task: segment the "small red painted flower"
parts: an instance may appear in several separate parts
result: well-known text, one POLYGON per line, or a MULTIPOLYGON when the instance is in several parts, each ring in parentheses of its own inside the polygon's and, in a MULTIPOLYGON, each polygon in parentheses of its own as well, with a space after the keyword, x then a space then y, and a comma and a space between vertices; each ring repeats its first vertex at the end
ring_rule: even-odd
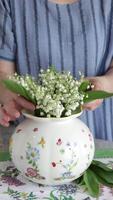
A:
POLYGON ((37 175, 37 170, 36 170, 32 168, 27 168, 27 172, 26 175, 32 177, 36 177, 37 175))
POLYGON ((62 140, 59 138, 56 144, 59 145, 63 144, 62 143, 62 140))
POLYGON ((56 167, 56 163, 54 162, 51 163, 53 167, 56 167))
POLYGON ((38 131, 38 128, 34 128, 33 131, 36 132, 38 131))
POLYGON ((15 132, 18 133, 22 131, 22 129, 19 129, 15 132))

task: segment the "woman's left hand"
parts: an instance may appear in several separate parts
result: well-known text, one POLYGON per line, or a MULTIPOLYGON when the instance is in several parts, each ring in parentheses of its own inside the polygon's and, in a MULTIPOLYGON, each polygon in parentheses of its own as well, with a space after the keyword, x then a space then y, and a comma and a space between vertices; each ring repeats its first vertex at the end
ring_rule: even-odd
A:
MULTIPOLYGON (((106 91, 106 77, 104 76, 99 76, 95 77, 90 77, 86 78, 92 83, 93 86, 94 84, 94 88, 91 90, 102 90, 106 91)), ((102 104, 103 100, 102 99, 98 99, 89 103, 87 103, 83 105, 83 109, 90 110, 94 110, 100 106, 102 104)))

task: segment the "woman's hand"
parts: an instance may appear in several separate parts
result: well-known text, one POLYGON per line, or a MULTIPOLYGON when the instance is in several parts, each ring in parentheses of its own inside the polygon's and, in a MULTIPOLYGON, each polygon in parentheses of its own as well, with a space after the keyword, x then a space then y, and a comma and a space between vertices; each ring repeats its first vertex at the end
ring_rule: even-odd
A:
POLYGON ((6 89, 6 88, 3 84, 2 80, 6 79, 9 75, 11 75, 15 73, 15 63, 3 60, 0 60, 0 104, 1 102, 2 106, 0 106, 0 124, 7 127, 8 126, 9 126, 10 121, 13 121, 20 117, 21 113, 22 110, 24 109, 33 111, 35 108, 35 106, 31 103, 22 97, 6 89))
MULTIPOLYGON (((107 84, 108 86, 108 83, 106 77, 107 76, 99 76, 97 77, 93 77, 87 78, 89 81, 90 79, 90 81, 94 87, 94 88, 91 89, 93 90, 102 90, 110 92, 108 90, 107 84)), ((96 100, 91 102, 83 105, 83 108, 87 110, 94 110, 100 106, 102 104, 103 100, 102 99, 98 99, 96 100)))
POLYGON ((4 126, 8 127, 11 120, 12 121, 13 121, 20 117, 22 109, 25 109, 33 111, 35 108, 35 106, 33 104, 22 97, 12 93, 12 92, 7 91, 4 95, 5 99, 4 98, 4 103, 0 108, 0 123, 3 127, 4 126))

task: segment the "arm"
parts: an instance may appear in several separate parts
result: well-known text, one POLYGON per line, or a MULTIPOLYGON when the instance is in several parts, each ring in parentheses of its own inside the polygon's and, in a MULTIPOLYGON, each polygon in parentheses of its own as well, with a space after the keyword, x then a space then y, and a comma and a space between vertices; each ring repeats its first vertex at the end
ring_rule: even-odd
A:
POLYGON ((104 76, 105 77, 106 87, 105 86, 106 91, 113 93, 113 59, 112 61, 108 71, 107 72, 104 76))
POLYGON ((2 81, 3 79, 8 78, 6 77, 14 73, 15 71, 15 64, 13 62, 9 62, 4 60, 0 60, 0 103, 3 104, 4 104, 4 99, 7 101, 8 100, 10 95, 13 95, 10 91, 6 90, 6 89, 3 84, 2 81))
POLYGON ((6 89, 2 82, 3 79, 7 78, 7 76, 12 75, 15 71, 15 64, 13 62, 9 62, 4 60, 0 60, 0 103, 4 106, 0 107, 0 124, 4 126, 9 126, 9 122, 13 120, 14 120, 19 117, 23 108, 31 110, 33 110, 35 109, 34 105, 23 98, 6 89))

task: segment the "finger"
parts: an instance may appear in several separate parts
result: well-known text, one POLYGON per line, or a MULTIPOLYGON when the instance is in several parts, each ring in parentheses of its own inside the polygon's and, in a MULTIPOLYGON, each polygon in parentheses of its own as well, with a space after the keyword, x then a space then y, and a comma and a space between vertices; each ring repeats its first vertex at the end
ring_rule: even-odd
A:
POLYGON ((0 119, 0 124, 3 126, 7 127, 11 124, 3 119, 1 121, 0 119))
POLYGON ((85 104, 83 105, 83 109, 90 110, 94 110, 102 104, 103 100, 99 100, 101 99, 97 100, 96 100, 90 103, 85 104))
POLYGON ((19 96, 16 100, 16 103, 23 108, 33 111, 35 110, 35 105, 32 103, 23 98, 24 97, 19 96))
POLYGON ((4 126, 8 126, 9 124, 10 118, 6 113, 3 108, 0 108, 0 124, 4 126))
POLYGON ((16 103, 12 101, 7 104, 3 106, 4 111, 6 112, 11 119, 14 118, 14 119, 20 117, 20 106, 18 106, 15 104, 16 103))

